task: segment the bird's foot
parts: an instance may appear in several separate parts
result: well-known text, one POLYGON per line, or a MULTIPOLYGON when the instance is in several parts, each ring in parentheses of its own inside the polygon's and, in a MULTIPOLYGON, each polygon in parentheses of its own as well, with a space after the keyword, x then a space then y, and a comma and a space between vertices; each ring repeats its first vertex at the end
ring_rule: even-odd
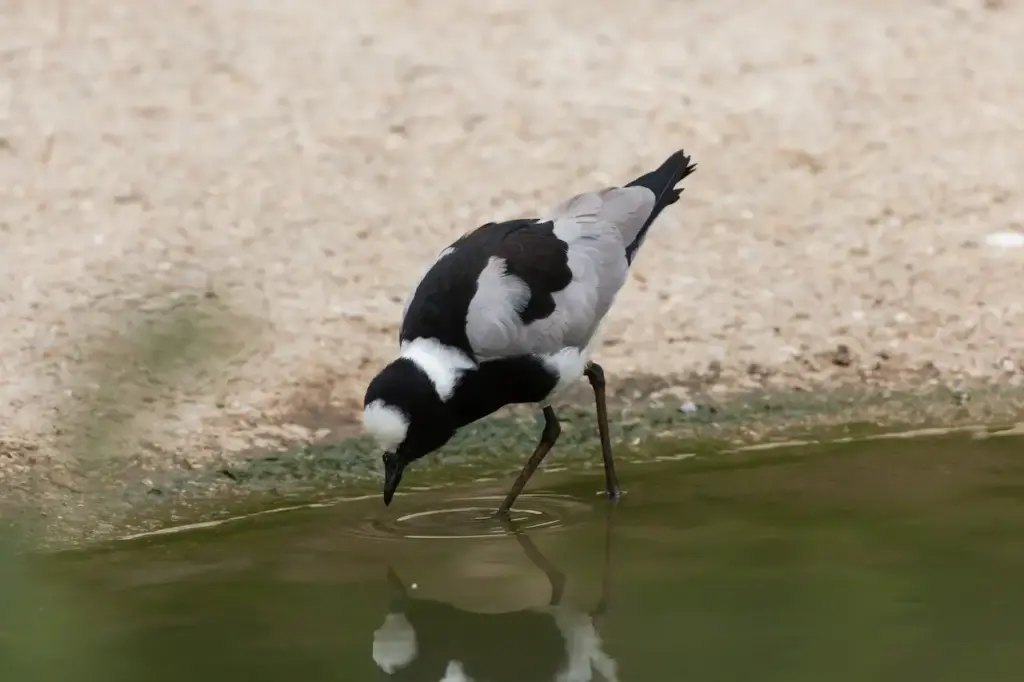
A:
POLYGON ((616 485, 606 488, 606 494, 607 498, 611 501, 619 501, 623 495, 621 488, 616 485))

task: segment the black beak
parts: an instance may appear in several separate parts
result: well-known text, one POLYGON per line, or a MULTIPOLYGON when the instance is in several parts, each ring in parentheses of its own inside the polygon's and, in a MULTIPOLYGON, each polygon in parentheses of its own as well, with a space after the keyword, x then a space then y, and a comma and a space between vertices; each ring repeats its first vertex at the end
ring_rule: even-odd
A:
POLYGON ((386 453, 382 456, 385 471, 383 491, 384 504, 389 506, 402 477, 404 466, 393 453, 386 453))

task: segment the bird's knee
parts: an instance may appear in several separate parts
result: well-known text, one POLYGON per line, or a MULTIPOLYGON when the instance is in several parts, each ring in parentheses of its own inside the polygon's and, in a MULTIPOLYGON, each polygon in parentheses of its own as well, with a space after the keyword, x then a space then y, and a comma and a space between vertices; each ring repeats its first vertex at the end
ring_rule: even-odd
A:
POLYGON ((605 375, 602 367, 595 363, 589 363, 585 370, 585 374, 591 384, 594 388, 605 388, 605 375))
POLYGON ((552 420, 546 422, 542 435, 547 442, 554 443, 558 438, 562 430, 560 424, 557 420, 552 420))
POLYGON ((563 598, 567 580, 561 572, 556 571, 548 576, 551 588, 551 595, 549 601, 549 606, 559 606, 563 598))

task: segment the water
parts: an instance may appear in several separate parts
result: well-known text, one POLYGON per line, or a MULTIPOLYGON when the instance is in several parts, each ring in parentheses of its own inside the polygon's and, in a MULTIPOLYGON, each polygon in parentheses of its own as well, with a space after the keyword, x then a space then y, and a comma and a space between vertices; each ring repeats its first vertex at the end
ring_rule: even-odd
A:
MULTIPOLYGON (((484 518, 499 500, 505 481, 401 498, 386 510, 378 498, 251 518, 206 529, 121 543, 104 550, 50 560, 41 575, 83 588, 73 627, 64 631, 76 647, 56 643, 38 648, 50 663, 65 657, 77 674, 51 679, 146 682, 300 680, 304 682, 372 680, 515 682, 618 680, 633 682, 744 681, 1019 680, 1024 672, 1024 446, 1019 438, 951 436, 925 440, 882 440, 814 448, 768 451, 620 467, 627 494, 615 507, 598 497, 602 475, 548 475, 522 499, 516 530, 484 518)), ((0 615, 0 649, 15 637, 0 615)))

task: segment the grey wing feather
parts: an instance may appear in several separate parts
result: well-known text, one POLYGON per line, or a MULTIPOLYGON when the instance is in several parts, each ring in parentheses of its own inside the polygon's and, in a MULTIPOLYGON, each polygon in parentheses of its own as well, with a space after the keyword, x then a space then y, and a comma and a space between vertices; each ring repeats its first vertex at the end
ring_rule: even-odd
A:
POLYGON ((583 348, 588 345, 626 279, 628 270, 625 247, 641 230, 655 203, 653 193, 641 187, 611 189, 574 196, 553 207, 541 220, 554 222, 555 236, 568 245, 568 263, 572 273, 572 281, 566 288, 553 294, 556 309, 547 317, 523 325, 519 315, 529 298, 529 290, 521 280, 508 274, 499 259, 493 259, 482 275, 467 318, 467 332, 475 353, 482 359, 532 353, 554 353, 568 346, 583 348))
POLYGON ((620 233, 624 245, 632 242, 640 232, 655 206, 656 198, 648 188, 635 186, 633 187, 609 188, 604 190, 576 195, 554 206, 544 219, 570 221, 583 225, 601 222, 613 227, 620 233))
POLYGON ((643 186, 606 189, 575 196, 553 207, 548 213, 548 218, 554 221, 556 234, 569 243, 570 260, 585 270, 588 263, 595 273, 586 289, 593 292, 593 311, 589 318, 579 315, 566 339, 573 346, 586 345, 609 310, 618 292, 625 283, 629 266, 625 256, 625 248, 640 232, 655 205, 655 195, 643 186))

